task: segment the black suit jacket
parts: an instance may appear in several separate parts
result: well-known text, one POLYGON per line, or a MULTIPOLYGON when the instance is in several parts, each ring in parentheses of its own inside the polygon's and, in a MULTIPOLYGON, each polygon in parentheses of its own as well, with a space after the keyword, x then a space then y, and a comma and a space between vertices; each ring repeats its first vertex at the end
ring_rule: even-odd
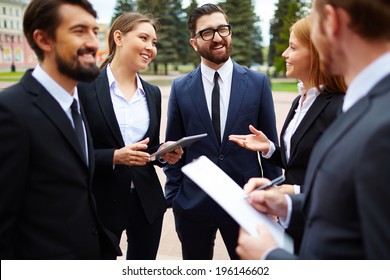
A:
MULTIPOLYGON (((143 166, 131 166, 117 165, 113 169, 113 154, 115 149, 119 149, 125 146, 115 114, 111 98, 106 69, 103 67, 98 78, 93 83, 80 83, 78 87, 79 91, 79 97, 82 103, 90 126, 96 158, 96 169, 93 182, 93 190, 97 200, 98 211, 104 225, 110 228, 121 228, 129 222, 128 198, 129 200, 131 182, 133 181, 138 193, 145 215, 150 223, 166 212, 166 204, 161 185, 153 164, 163 165, 156 161, 143 166)), ((148 152, 151 154, 157 150, 160 144, 159 140, 161 113, 161 93, 158 87, 141 80, 146 95, 150 118, 149 128, 141 140, 149 136, 148 152)))
MULTIPOLYGON (((294 214, 303 210, 305 217, 305 231, 300 255, 301 259, 390 259, 390 208, 389 204, 390 196, 389 180, 390 168, 389 162, 390 148, 390 84, 388 75, 373 88, 369 93, 346 112, 337 118, 319 141, 313 151, 309 164, 305 181, 306 191, 304 199, 293 206, 294 214)), ((269 257, 287 258, 292 256, 281 250, 270 253, 269 257)), ((296 224, 294 220, 294 215, 291 223, 296 224)))
POLYGON ((98 221, 90 188, 94 164, 94 157, 87 124, 86 124, 89 153, 89 167, 86 163, 69 119, 56 100, 31 75, 32 70, 28 70, 20 82, 0 93, 0 253, 1 259, 93 259, 100 258, 101 247, 114 249, 98 221))
POLYGON ((326 91, 317 96, 317 97, 294 133, 291 139, 290 159, 288 163, 285 154, 286 148, 283 140, 283 136, 289 124, 294 117, 296 108, 299 106, 300 95, 293 102, 281 131, 280 142, 280 146, 275 145, 276 149, 269 161, 281 167, 285 170, 286 184, 296 184, 303 187, 305 175, 311 152, 314 146, 323 133, 334 120, 341 110, 344 94, 327 92, 326 91))

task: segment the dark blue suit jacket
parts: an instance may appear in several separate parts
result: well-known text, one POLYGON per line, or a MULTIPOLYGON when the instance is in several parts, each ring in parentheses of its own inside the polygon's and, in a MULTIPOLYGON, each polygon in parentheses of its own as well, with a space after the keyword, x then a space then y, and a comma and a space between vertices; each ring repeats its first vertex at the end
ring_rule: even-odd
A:
POLYGON ((192 220, 205 220, 217 205, 194 183, 182 174, 181 167, 202 155, 206 156, 217 165, 239 185, 243 186, 250 178, 262 176, 273 179, 282 173, 280 169, 262 159, 260 167, 257 153, 243 148, 227 139, 230 134, 250 134, 248 126, 251 124, 263 132, 273 141, 278 142, 273 101, 268 78, 263 74, 255 72, 234 63, 230 99, 226 124, 221 146, 219 146, 212 124, 206 101, 200 67, 188 74, 173 81, 168 108, 168 116, 166 136, 166 140, 177 140, 183 137, 207 132, 207 137, 196 142, 187 148, 182 159, 176 165, 164 167, 167 178, 165 189, 167 199, 169 203, 173 202, 174 211, 184 216, 190 216, 192 220))

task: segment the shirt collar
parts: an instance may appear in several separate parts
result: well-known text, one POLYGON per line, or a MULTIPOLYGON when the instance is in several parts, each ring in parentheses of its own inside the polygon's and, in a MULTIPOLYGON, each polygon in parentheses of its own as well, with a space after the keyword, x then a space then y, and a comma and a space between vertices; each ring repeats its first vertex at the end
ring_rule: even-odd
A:
MULTIPOLYGON (((110 64, 108 64, 106 69, 108 81, 109 83, 109 87, 112 89, 117 86, 117 83, 115 78, 110 67, 110 64)), ((136 74, 137 86, 137 91, 139 91, 142 95, 146 95, 146 92, 145 92, 140 78, 138 74, 136 74)))
MULTIPOLYGON (((306 90, 304 87, 303 82, 299 82, 297 86, 298 87, 298 91, 301 96, 305 95, 307 93, 307 97, 312 96, 313 96, 317 97, 320 93, 316 87, 310 88, 307 92, 306 90)), ((323 89, 323 85, 320 85, 320 88, 323 89)))
MULTIPOLYGON (((230 57, 221 67, 217 70, 219 74, 222 81, 222 82, 226 81, 233 70, 233 63, 230 57)), ((211 83, 213 83, 215 70, 209 67, 202 63, 201 64, 201 72, 204 77, 205 78, 211 83)))
POLYGON ((388 52, 383 55, 374 61, 357 75, 353 80, 349 86, 347 90, 343 105, 343 112, 345 112, 353 106, 357 102, 362 98, 367 95, 372 88, 382 79, 390 73, 390 52, 388 52))
POLYGON ((32 75, 49 93, 60 105, 64 111, 67 111, 73 103, 73 98, 79 102, 78 98, 78 94, 77 87, 74 88, 73 96, 71 95, 63 88, 53 79, 49 76, 39 64, 37 64, 32 74, 32 75))

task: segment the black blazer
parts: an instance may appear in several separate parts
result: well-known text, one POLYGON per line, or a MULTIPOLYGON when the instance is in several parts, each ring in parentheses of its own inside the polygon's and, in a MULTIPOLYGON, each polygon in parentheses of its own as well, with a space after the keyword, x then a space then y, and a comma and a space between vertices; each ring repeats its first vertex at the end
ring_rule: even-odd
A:
MULTIPOLYGON (((326 131, 313 150, 307 171, 305 182, 306 188, 303 201, 301 198, 293 207, 292 223, 296 224, 294 218, 296 213, 303 211, 305 218, 305 231, 301 248, 300 259, 390 259, 390 208, 389 204, 390 196, 389 179, 390 167, 389 163, 390 147, 390 112, 389 108, 390 100, 390 75, 386 76, 369 93, 346 112, 340 115, 326 131)), ((268 258, 288 258, 292 256, 279 249, 275 254, 271 253, 268 258)))
MULTIPOLYGON (((96 169, 93 182, 93 190, 97 200, 98 211, 104 225, 110 228, 117 228, 127 224, 129 219, 128 200, 130 193, 131 180, 135 184, 146 218, 151 223, 166 212, 166 203, 161 185, 153 164, 163 166, 157 160, 144 166, 138 166, 130 167, 122 165, 117 165, 113 169, 113 156, 114 150, 125 146, 114 111, 105 66, 96 80, 91 83, 80 83, 78 87, 80 99, 83 105, 90 126, 96 158, 96 169)), ((141 80, 146 95, 150 118, 150 126, 142 139, 149 137, 148 151, 150 154, 156 151, 160 145, 159 140, 161 113, 161 93, 158 87, 141 80)))
POLYGON ((83 156, 70 120, 58 103, 31 74, 33 70, 29 70, 16 85, 4 90, 0 95, 0 255, 0 259, 100 259, 100 246, 103 245, 103 249, 115 249, 98 221, 90 186, 94 164, 94 157, 87 122, 86 124, 89 155, 89 167, 83 156))
POLYGON ((296 108, 299 104, 300 96, 294 99, 291 107, 281 131, 280 142, 280 146, 276 145, 275 144, 276 150, 269 160, 271 162, 276 165, 281 167, 285 170, 286 184, 296 184, 303 187, 306 170, 313 147, 326 129, 332 123, 339 113, 343 102, 344 94, 338 93, 322 92, 316 99, 310 108, 294 133, 291 140, 290 161, 287 163, 285 152, 286 148, 283 140, 283 136, 289 124, 294 117, 296 108))

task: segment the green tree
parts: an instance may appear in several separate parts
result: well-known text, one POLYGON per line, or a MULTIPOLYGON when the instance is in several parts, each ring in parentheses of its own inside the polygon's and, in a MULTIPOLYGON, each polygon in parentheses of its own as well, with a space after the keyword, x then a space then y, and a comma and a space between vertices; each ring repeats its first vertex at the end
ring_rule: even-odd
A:
POLYGON ((123 13, 131 11, 135 11, 137 8, 136 1, 134 0, 117 0, 114 10, 114 13, 111 19, 111 25, 117 17, 123 13))
POLYGON ((263 64, 264 62, 263 47, 262 42, 263 44, 263 40, 261 28, 259 24, 255 24, 252 36, 253 48, 252 62, 254 63, 263 64))
POLYGON ((270 24, 270 40, 268 58, 268 63, 269 67, 274 65, 274 60, 276 56, 276 51, 275 42, 281 41, 279 39, 281 29, 282 31, 283 24, 285 17, 288 12, 288 4, 291 0, 279 0, 277 4, 275 4, 276 6, 273 19, 271 19, 270 24))
POLYGON ((164 73, 168 75, 168 64, 178 64, 184 52, 184 46, 185 26, 184 22, 185 18, 185 14, 182 8, 182 0, 138 0, 138 10, 141 12, 149 12, 155 17, 159 19, 160 25, 160 29, 158 33, 158 41, 157 46, 158 50, 158 54, 154 61, 154 72, 158 74, 158 64, 164 64, 164 73))
POLYGON ((309 2, 306 0, 279 0, 275 12, 274 18, 271 22, 270 33, 271 37, 269 51, 269 56, 268 61, 270 66, 273 65, 275 66, 275 71, 276 75, 286 72, 285 63, 284 59, 281 56, 284 50, 288 47, 289 37, 289 30, 292 24, 297 20, 307 15, 309 6, 309 2))
POLYGON ((227 1, 218 3, 224 10, 229 17, 229 21, 232 26, 233 40, 233 48, 232 57, 236 62, 249 67, 253 63, 253 59, 255 55, 256 43, 258 48, 258 42, 254 42, 255 36, 256 34, 256 39, 259 39, 259 34, 256 30, 255 23, 259 21, 259 17, 254 12, 254 6, 251 0, 227 0, 227 1))

